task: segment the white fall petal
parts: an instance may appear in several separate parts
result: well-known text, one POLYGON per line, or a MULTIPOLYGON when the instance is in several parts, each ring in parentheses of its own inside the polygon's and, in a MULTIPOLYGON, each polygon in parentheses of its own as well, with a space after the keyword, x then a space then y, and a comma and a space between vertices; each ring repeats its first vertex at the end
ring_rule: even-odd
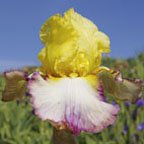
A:
POLYGON ((32 75, 32 76, 28 83, 28 88, 31 95, 31 102, 37 116, 43 120, 48 120, 54 123, 56 123, 60 125, 64 125, 72 131, 73 133, 78 134, 82 131, 95 132, 99 132, 102 130, 106 127, 114 123, 117 114, 119 110, 119 108, 105 102, 100 99, 100 95, 97 90, 93 89, 84 78, 80 77, 76 78, 70 78, 66 77, 56 81, 50 79, 46 80, 42 78, 38 72, 37 72, 32 75))

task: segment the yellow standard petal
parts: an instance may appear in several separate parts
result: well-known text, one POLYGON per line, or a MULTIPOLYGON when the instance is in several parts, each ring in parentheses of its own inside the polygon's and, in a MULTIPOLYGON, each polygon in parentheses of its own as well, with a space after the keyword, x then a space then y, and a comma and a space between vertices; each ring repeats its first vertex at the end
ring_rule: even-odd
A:
POLYGON ((69 9, 64 15, 64 16, 57 14, 48 19, 41 28, 40 35, 41 40, 45 47, 42 49, 38 56, 39 60, 41 61, 42 65, 40 70, 45 74, 55 76, 65 77, 66 76, 75 76, 73 77, 81 76, 85 76, 92 73, 95 69, 99 67, 101 63, 101 54, 104 52, 109 52, 110 42, 108 36, 107 36, 103 33, 98 31, 98 29, 95 24, 86 18, 81 16, 72 9, 69 9))

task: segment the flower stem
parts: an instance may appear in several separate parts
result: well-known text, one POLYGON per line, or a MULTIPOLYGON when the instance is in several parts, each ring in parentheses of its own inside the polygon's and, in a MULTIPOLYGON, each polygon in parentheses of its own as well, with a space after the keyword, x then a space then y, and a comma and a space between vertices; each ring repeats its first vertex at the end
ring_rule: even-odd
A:
POLYGON ((78 144, 76 141, 75 137, 73 134, 72 135, 70 131, 66 130, 59 130, 55 128, 53 128, 53 129, 52 144, 78 144))

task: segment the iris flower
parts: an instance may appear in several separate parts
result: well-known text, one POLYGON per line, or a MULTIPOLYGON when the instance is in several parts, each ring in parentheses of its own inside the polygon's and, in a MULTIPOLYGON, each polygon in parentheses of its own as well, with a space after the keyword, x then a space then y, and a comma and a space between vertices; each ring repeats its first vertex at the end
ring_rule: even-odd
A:
POLYGON ((141 131, 144 130, 144 122, 142 123, 141 123, 137 126, 137 130, 141 131))
POLYGON ((21 98, 24 94, 27 91, 31 97, 30 101, 35 113, 40 119, 48 121, 57 129, 68 129, 74 134, 78 134, 82 131, 96 133, 101 131, 108 126, 114 123, 119 110, 119 107, 113 105, 106 102, 104 94, 106 92, 112 95, 113 99, 123 100, 127 100, 134 102, 140 95, 141 88, 140 84, 122 78, 119 72, 111 70, 108 68, 101 66, 102 53, 110 53, 110 41, 108 36, 99 30, 95 24, 86 18, 77 13, 72 8, 63 15, 57 14, 51 17, 45 22, 40 31, 40 38, 45 47, 38 53, 38 57, 41 62, 41 66, 34 72, 29 75, 26 74, 22 71, 11 71, 5 73, 6 85, 3 94, 3 101, 8 101, 21 98))

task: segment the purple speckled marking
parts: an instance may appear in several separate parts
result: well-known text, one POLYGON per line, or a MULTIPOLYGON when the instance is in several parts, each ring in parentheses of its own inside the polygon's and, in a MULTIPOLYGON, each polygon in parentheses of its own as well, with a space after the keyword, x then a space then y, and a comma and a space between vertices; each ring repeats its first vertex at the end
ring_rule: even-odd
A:
POLYGON ((100 85, 97 90, 99 95, 99 100, 104 101, 105 101, 105 99, 103 87, 104 86, 100 85))
POLYGON ((81 131, 90 132, 97 133, 101 131, 105 128, 109 126, 110 125, 111 125, 115 122, 117 114, 119 110, 119 107, 115 106, 113 106, 113 111, 111 112, 111 116, 99 125, 94 125, 89 128, 88 127, 84 128, 83 126, 86 125, 88 124, 88 121, 84 121, 83 116, 82 117, 80 113, 76 115, 74 111, 75 111, 73 107, 71 110, 71 113, 67 114, 65 118, 66 120, 66 122, 69 128, 72 132, 73 134, 78 135, 79 135, 81 131), (82 126, 80 124, 79 126, 79 122, 81 121, 83 122, 82 126))
POLYGON ((77 135, 78 134, 81 132, 81 129, 80 129, 78 124, 81 117, 80 118, 80 113, 77 113, 75 107, 74 106, 70 108, 72 109, 68 109, 66 108, 68 112, 65 113, 65 120, 69 128, 72 132, 73 133, 77 135))
POLYGON ((40 74, 38 73, 40 72, 34 72, 31 77, 27 77, 27 87, 29 91, 30 96, 31 94, 30 90, 33 82, 35 82, 35 81, 40 74))

